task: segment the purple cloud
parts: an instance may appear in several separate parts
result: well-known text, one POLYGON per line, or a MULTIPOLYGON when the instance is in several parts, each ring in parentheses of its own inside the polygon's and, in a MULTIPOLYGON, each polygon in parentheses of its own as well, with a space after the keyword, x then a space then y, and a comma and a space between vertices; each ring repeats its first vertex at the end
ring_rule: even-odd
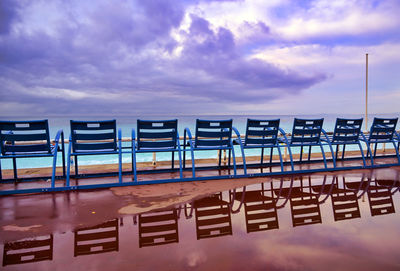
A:
MULTIPOLYGON (((192 15, 189 28, 180 32, 181 40, 175 38, 171 31, 177 31, 184 19, 185 7, 171 0, 161 1, 125 1, 117 3, 110 1, 101 1, 88 9, 80 9, 79 2, 56 6, 57 20, 52 24, 36 28, 27 24, 25 13, 29 6, 18 7, 14 5, 1 6, 0 14, 4 14, 5 26, 0 37, 0 89, 2 108, 0 115, 13 114, 23 108, 37 114, 92 114, 108 112, 112 114, 181 113, 217 113, 215 104, 223 103, 219 110, 226 110, 232 104, 243 104, 262 103, 276 98, 285 93, 296 93, 325 79, 323 74, 302 75, 294 71, 281 69, 274 65, 260 60, 248 59, 230 30, 222 27, 214 29, 206 19, 192 15), (8 31, 17 20, 19 30, 15 32, 8 31), (180 48, 180 53, 175 52, 180 48)), ((267 35, 271 29, 261 22, 255 27, 267 35)))

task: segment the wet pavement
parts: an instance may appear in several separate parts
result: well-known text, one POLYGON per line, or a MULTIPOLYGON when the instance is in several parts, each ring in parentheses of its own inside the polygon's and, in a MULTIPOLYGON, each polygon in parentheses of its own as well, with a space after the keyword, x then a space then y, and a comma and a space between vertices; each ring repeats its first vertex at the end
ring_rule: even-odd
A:
POLYGON ((317 174, 282 178, 260 178, 152 185, 116 188, 103 190, 2 197, 0 201, 1 220, 0 249, 3 253, 2 270, 214 270, 400 270, 400 216, 396 212, 400 206, 400 167, 393 167, 376 170, 361 170, 338 173, 317 174))

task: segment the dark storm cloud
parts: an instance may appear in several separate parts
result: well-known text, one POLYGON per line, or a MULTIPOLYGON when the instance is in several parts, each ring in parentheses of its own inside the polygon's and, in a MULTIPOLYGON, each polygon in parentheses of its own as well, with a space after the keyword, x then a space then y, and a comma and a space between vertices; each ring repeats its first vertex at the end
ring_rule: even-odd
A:
MULTIPOLYGON (((6 30, 0 38, 0 90, 2 107, 1 114, 8 114, 4 108, 18 113, 18 106, 22 105, 38 112, 66 114, 70 113, 79 114, 110 112, 117 114, 142 113, 162 113, 166 112, 189 113, 209 112, 219 103, 222 111, 233 104, 258 103, 268 101, 286 93, 295 93, 324 79, 323 75, 301 75, 293 71, 283 70, 273 65, 260 60, 247 59, 238 46, 231 31, 226 28, 213 29, 206 19, 192 15, 189 29, 180 33, 184 39, 179 41, 173 38, 171 31, 178 28, 182 22, 185 12, 184 7, 172 1, 125 1, 116 3, 112 1, 101 1, 87 11, 80 13, 80 2, 57 2, 58 19, 52 24, 40 28, 29 27, 26 21, 19 24, 17 33, 9 32, 11 25, 16 22, 17 8, 22 19, 27 6, 19 9, 17 5, 11 5, 1 11, 9 15, 6 20, 6 30), (180 54, 173 54, 174 50, 181 48, 180 54)), ((271 30, 264 24, 256 26, 267 34, 271 30)))
POLYGON ((11 26, 14 21, 18 19, 18 4, 16 1, 10 0, 3 0, 1 1, 0 2, 0 35, 4 35, 9 34, 11 26))

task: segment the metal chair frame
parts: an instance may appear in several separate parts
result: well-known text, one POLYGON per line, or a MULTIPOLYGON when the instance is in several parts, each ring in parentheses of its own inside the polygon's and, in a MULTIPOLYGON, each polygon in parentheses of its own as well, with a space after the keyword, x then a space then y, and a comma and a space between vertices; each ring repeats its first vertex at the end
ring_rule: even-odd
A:
POLYGON ((64 134, 62 129, 58 131, 55 137, 55 143, 53 147, 50 136, 48 121, 47 119, 45 120, 19 121, 0 121, 0 180, 3 182, 1 170, 1 159, 13 159, 13 172, 14 176, 13 180, 15 183, 18 179, 16 158, 53 157, 51 181, 51 188, 55 188, 56 170, 57 156, 59 149, 62 153, 63 171, 62 177, 66 177, 65 166, 65 159, 64 134), (16 144, 17 141, 21 144, 16 144))
POLYGON ((336 121, 333 135, 331 138, 323 139, 321 140, 326 142, 330 141, 330 144, 334 146, 336 145, 335 159, 338 160, 339 147, 343 145, 343 148, 341 160, 345 160, 345 151, 346 145, 358 145, 361 155, 363 162, 363 167, 367 167, 366 161, 363 150, 361 144, 360 137, 365 139, 365 136, 361 130, 363 120, 362 118, 356 119, 351 119, 337 118, 336 121))
POLYGON ((136 154, 139 153, 168 152, 172 152, 171 169, 174 170, 174 158, 175 152, 178 152, 180 178, 183 179, 182 166, 182 161, 181 146, 179 138, 178 126, 178 122, 177 118, 172 120, 137 120, 137 137, 134 129, 132 129, 132 165, 134 182, 137 182, 137 177, 136 154))
POLYGON ((118 155, 119 166, 118 171, 118 182, 122 184, 122 138, 121 129, 118 129, 118 140, 117 137, 117 133, 116 120, 88 121, 80 121, 70 120, 71 132, 67 157, 67 169, 66 186, 70 187, 70 176, 71 158, 75 156, 75 178, 90 177, 94 177, 99 174, 95 174, 79 175, 78 168, 78 161, 77 157, 81 155, 118 155))
POLYGON ((376 152, 378 144, 383 143, 392 143, 394 147, 398 161, 399 162, 395 165, 400 164, 399 144, 400 146, 400 137, 396 131, 396 126, 399 118, 377 118, 375 117, 371 126, 369 135, 367 139, 362 133, 362 137, 359 139, 366 144, 367 148, 367 157, 369 156, 371 160, 371 166, 375 167, 374 160, 377 156, 376 157, 376 152), (371 151, 370 145, 372 145, 375 144, 373 156, 371 151), (398 141, 398 145, 396 147, 396 140, 398 141))
MULTIPOLYGON (((329 147, 332 155, 333 168, 336 168, 336 162, 334 154, 333 149, 326 131, 322 128, 324 119, 301 119, 295 118, 293 124, 292 135, 288 138, 285 133, 282 129, 280 129, 282 136, 279 140, 287 146, 289 151, 289 154, 292 166, 292 171, 294 171, 293 162, 293 157, 292 153, 291 148, 296 147, 300 147, 300 157, 299 161, 302 161, 303 152, 303 148, 309 146, 308 157, 308 161, 312 160, 311 159, 311 148, 314 146, 319 146, 321 150, 322 155, 325 169, 329 168, 327 167, 327 161, 321 138, 321 134, 326 138, 326 143, 329 147)), ((298 172, 301 173, 301 170, 298 172)))
POLYGON ((239 145, 242 151, 243 166, 244 170, 244 174, 247 174, 247 166, 244 149, 250 149, 261 148, 261 159, 260 163, 261 167, 263 166, 264 154, 264 150, 270 148, 270 164, 272 163, 273 151, 274 147, 278 149, 279 156, 281 169, 282 173, 284 170, 284 165, 281 151, 280 146, 278 139, 278 134, 280 131, 279 125, 280 123, 280 119, 269 120, 251 119, 247 119, 246 131, 245 138, 241 140, 240 134, 235 128, 234 130, 238 138, 233 142, 239 145))
MULTIPOLYGON (((195 151, 210 150, 219 150, 219 168, 221 165, 221 150, 228 150, 230 155, 232 153, 234 172, 233 176, 237 176, 236 160, 232 137, 232 131, 238 134, 238 132, 236 128, 232 126, 233 119, 225 120, 204 120, 196 119, 196 131, 195 138, 194 141, 191 132, 189 128, 185 128, 184 132, 183 153, 183 168, 186 169, 186 151, 191 151, 192 174, 192 178, 196 179, 195 171, 196 169, 195 164, 194 153, 195 151), (188 143, 190 148, 186 150, 186 144, 188 143)), ((231 158, 229 154, 228 165, 228 169, 230 166, 230 162, 231 158)), ((243 155, 243 147, 241 149, 243 155)))

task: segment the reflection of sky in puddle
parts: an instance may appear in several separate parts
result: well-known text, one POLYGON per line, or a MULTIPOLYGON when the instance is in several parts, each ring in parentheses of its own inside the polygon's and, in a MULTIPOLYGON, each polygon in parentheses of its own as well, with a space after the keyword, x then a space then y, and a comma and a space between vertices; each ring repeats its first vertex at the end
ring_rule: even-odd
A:
POLYGON ((395 211, 399 204, 398 182, 365 178, 362 183, 360 177, 326 177, 298 178, 292 182, 287 181, 282 185, 278 182, 251 185, 234 191, 226 191, 171 209, 117 218, 91 227, 81 227, 76 230, 8 243, 2 246, 4 270, 181 270, 191 269, 196 270, 398 270, 400 265, 398 240, 400 236, 399 219, 395 211), (22 261, 31 263, 17 264, 22 261))

